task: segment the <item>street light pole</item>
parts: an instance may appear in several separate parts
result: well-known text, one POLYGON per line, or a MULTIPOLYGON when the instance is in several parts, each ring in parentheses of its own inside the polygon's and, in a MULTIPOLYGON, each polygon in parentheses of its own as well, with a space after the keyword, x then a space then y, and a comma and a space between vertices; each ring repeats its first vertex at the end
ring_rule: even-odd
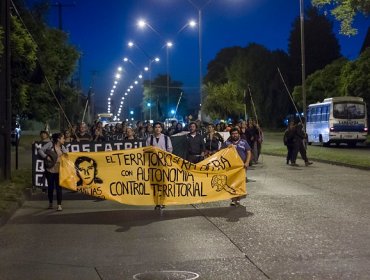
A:
MULTIPOLYGON (((306 116, 306 97, 305 78, 306 74, 305 73, 305 47, 304 28, 304 5, 303 7, 304 1, 300 0, 300 21, 301 41, 301 69, 302 89, 302 100, 303 114, 303 118, 307 117, 306 116)), ((306 126, 305 124, 306 122, 303 123, 304 127, 304 131, 306 126)))
POLYGON ((198 26, 199 24, 198 31, 198 42, 199 62, 199 84, 200 104, 199 119, 201 120, 203 119, 202 115, 204 115, 202 107, 204 103, 203 97, 202 84, 203 80, 202 73, 202 9, 203 9, 213 0, 209 0, 201 7, 196 5, 192 0, 188 0, 188 1, 194 8, 198 10, 198 26))
POLYGON ((202 120, 202 115, 203 111, 202 107, 204 103, 203 102, 203 97, 202 84, 203 80, 202 73, 202 11, 200 8, 198 11, 198 19, 199 23, 198 34, 198 41, 199 61, 199 83, 200 103, 200 111, 199 118, 201 122, 202 120))
POLYGON ((152 84, 152 80, 151 76, 152 72, 151 66, 153 62, 158 62, 161 60, 157 57, 153 58, 155 59, 150 59, 149 62, 149 70, 148 68, 149 74, 149 120, 153 119, 152 118, 152 90, 151 86, 152 84))
POLYGON ((170 95, 169 94, 169 47, 170 49, 173 45, 172 42, 168 41, 166 44, 166 68, 167 72, 166 77, 167 75, 166 83, 167 83, 166 87, 167 91, 167 112, 169 112, 170 95))

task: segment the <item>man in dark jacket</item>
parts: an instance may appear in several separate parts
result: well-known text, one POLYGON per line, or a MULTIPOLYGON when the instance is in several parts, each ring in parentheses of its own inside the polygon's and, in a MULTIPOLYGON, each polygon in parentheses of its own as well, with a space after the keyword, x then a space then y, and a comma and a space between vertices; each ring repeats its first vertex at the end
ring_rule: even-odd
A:
POLYGON ((197 124, 195 122, 191 122, 189 125, 189 132, 186 136, 186 160, 187 160, 193 163, 197 163, 203 160, 205 151, 205 145, 203 137, 199 134, 197 130, 198 128, 197 124))

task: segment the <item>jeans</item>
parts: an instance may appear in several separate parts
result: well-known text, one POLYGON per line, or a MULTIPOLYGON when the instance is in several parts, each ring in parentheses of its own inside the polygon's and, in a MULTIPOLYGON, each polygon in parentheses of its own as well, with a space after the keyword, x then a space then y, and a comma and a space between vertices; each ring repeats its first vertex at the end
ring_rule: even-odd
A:
POLYGON ((52 203, 53 201, 53 194, 54 188, 56 189, 57 201, 58 205, 61 205, 62 201, 62 189, 59 184, 59 173, 51 173, 46 171, 46 177, 48 184, 48 195, 49 203, 52 203))

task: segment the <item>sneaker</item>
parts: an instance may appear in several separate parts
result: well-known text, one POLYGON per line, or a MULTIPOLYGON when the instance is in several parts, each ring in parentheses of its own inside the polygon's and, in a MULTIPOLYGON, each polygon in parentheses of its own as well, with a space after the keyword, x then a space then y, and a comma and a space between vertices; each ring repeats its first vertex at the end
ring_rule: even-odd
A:
POLYGON ((313 162, 311 162, 307 161, 306 163, 305 161, 305 166, 308 166, 313 164, 313 162))
POLYGON ((51 203, 49 203, 48 209, 53 209, 53 204, 51 203))
POLYGON ((235 201, 231 201, 230 206, 236 206, 236 205, 235 201))
POLYGON ((57 211, 62 211, 62 206, 60 205, 57 206, 57 211))
POLYGON ((299 167, 299 165, 295 163, 291 163, 291 166, 298 167, 299 167))
POLYGON ((235 206, 240 206, 240 201, 238 200, 239 201, 235 201, 235 206))
POLYGON ((154 209, 156 210, 160 210, 165 208, 165 206, 163 205, 156 205, 154 209))

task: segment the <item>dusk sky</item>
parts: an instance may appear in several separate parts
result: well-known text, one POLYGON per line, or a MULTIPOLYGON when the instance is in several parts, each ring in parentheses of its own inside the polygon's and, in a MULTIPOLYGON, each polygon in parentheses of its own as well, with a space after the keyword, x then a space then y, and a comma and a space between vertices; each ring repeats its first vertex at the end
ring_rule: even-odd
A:
MULTIPOLYGON (((152 64, 152 79, 159 74, 165 74, 167 69, 165 41, 169 39, 173 41, 174 45, 169 51, 168 67, 171 79, 183 82, 185 93, 197 95, 199 84, 198 26, 192 29, 187 27, 177 34, 182 27, 191 19, 198 21, 198 9, 193 6, 189 0, 105 0, 62 0, 62 4, 69 5, 75 3, 75 6, 63 7, 63 30, 69 34, 71 43, 75 45, 83 54, 82 59, 82 80, 85 94, 92 82, 92 72, 96 71, 95 81, 93 85, 97 102, 104 102, 108 97, 114 81, 114 76, 118 66, 123 66, 125 70, 117 89, 117 97, 124 92, 138 74, 138 70, 132 64, 122 62, 123 57, 128 57, 138 68, 142 68, 149 63, 144 52, 151 56, 159 56, 161 60, 158 64, 152 64), (140 29, 136 26, 139 18, 145 19, 155 31, 148 28, 140 29), (127 48, 128 40, 132 40, 141 48, 127 48)), ((206 74, 207 65, 222 48, 236 46, 245 46, 253 42, 263 45, 271 50, 281 49, 287 51, 289 37, 293 21, 299 14, 299 0, 190 0, 199 8, 208 3, 202 10, 202 63, 203 75, 206 74)), ((358 55, 370 23, 369 19, 362 16, 356 16, 355 25, 359 30, 358 35, 353 37, 339 35, 339 24, 334 21, 334 30, 341 46, 342 55, 354 60, 358 55)), ((49 19, 49 24, 58 27, 58 15, 57 8, 53 6, 49 19)), ((309 5, 310 1, 305 0, 305 6, 309 5)), ((150 78, 145 74, 144 79, 150 78)))

